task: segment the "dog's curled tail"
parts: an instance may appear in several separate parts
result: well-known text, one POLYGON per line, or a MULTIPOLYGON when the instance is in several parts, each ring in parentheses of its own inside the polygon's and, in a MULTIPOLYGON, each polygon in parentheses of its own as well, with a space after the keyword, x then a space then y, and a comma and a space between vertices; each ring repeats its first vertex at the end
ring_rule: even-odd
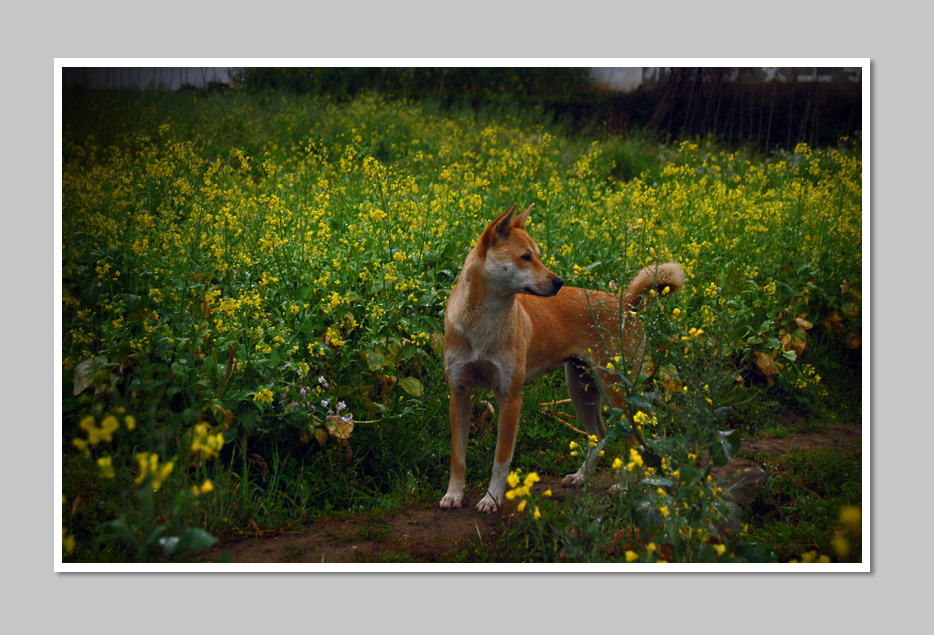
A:
POLYGON ((632 280, 625 294, 632 308, 636 307, 645 294, 654 289, 658 295, 665 295, 676 292, 683 287, 685 275, 681 266, 675 262, 658 264, 651 264, 642 269, 632 280))

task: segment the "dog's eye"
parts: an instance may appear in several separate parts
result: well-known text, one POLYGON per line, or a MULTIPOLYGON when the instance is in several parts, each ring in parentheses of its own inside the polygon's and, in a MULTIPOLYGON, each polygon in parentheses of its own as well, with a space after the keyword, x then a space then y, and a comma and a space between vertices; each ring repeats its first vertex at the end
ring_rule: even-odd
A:
POLYGON ((531 253, 527 253, 522 256, 523 261, 524 260, 527 261, 531 261, 532 259, 532 255, 531 253))

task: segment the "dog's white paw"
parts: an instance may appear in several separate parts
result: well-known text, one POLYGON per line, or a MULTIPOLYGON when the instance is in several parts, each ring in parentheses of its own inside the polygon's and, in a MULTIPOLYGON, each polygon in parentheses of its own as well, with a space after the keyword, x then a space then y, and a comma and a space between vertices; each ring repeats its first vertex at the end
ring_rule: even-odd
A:
POLYGON ((582 468, 575 472, 564 477, 561 484, 566 487, 581 487, 586 480, 586 474, 582 466, 582 468))
POLYGON ((439 504, 441 509, 462 508, 462 493, 454 493, 448 492, 441 500, 439 504))
POLYGON ((482 513, 492 513, 498 511, 498 503, 488 492, 476 506, 476 510, 482 513))

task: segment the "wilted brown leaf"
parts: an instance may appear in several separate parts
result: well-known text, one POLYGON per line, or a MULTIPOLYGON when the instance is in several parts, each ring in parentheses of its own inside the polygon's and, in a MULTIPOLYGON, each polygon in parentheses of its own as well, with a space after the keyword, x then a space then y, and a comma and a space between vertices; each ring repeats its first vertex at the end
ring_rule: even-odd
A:
POLYGON ((813 324, 800 316, 795 318, 795 323, 800 327, 806 331, 813 328, 813 324))
POLYGON ((681 381, 676 368, 672 365, 667 365, 660 368, 658 373, 660 382, 666 391, 672 393, 676 393, 681 391, 683 385, 681 381))
POLYGON ((861 337, 856 331, 850 331, 847 336, 847 345, 850 350, 855 349, 861 347, 861 337))
POLYGON ((779 372, 771 356, 761 351, 756 351, 755 353, 757 365, 759 369, 766 377, 770 384, 773 380, 773 378, 779 372))
POLYGON ((827 317, 820 322, 832 332, 836 332, 842 329, 842 318, 838 312, 836 310, 827 317))
POLYGON ((803 328, 795 331, 791 335, 792 346, 797 356, 801 355, 807 346, 808 336, 803 328))
POLYGON ((313 433, 316 440, 320 446, 324 446, 328 439, 328 432, 323 428, 319 427, 315 427, 313 433))
MULTIPOLYGON (((340 440, 345 440, 349 439, 354 427, 353 420, 334 415, 327 417, 326 422, 327 431, 331 436, 340 440)), ((316 430, 316 438, 317 436, 317 428, 316 430)))

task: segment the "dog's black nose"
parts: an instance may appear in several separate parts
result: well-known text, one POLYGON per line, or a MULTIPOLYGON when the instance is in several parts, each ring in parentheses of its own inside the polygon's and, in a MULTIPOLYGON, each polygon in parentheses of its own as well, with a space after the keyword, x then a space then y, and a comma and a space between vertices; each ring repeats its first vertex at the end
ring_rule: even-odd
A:
POLYGON ((563 286, 564 282, 562 278, 557 276, 551 280, 555 291, 556 293, 563 286))

